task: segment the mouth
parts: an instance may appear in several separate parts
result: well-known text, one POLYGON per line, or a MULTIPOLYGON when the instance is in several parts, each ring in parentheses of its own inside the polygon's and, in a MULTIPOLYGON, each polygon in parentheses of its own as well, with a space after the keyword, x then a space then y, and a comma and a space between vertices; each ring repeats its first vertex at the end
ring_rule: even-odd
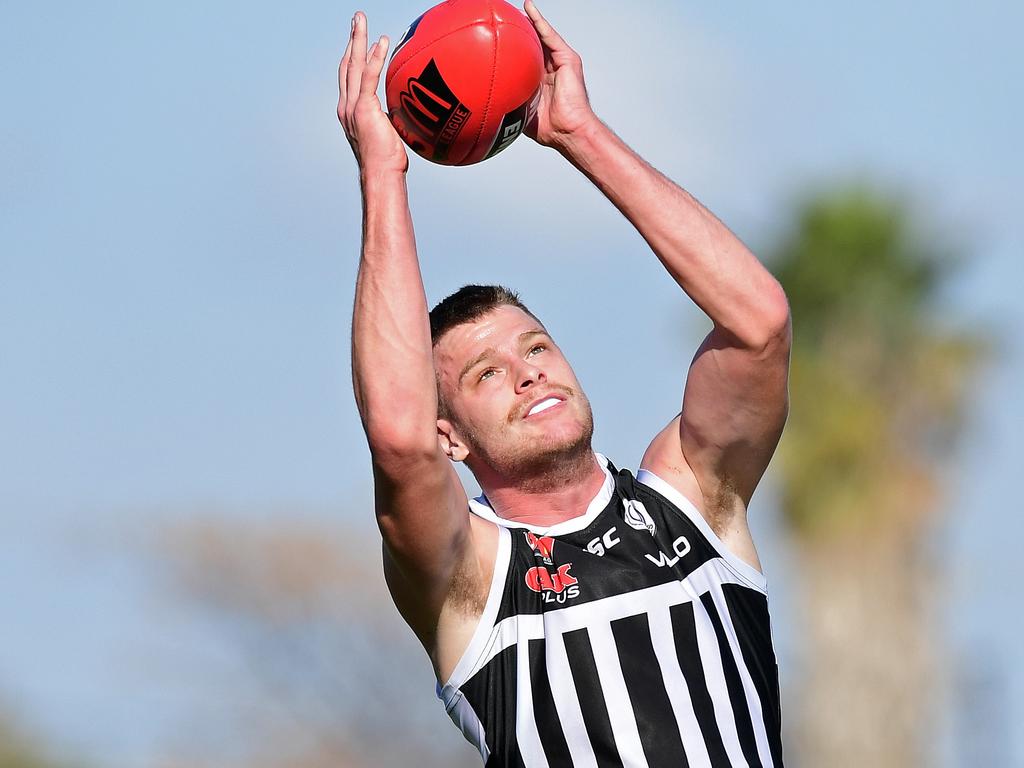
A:
POLYGON ((527 411, 524 418, 530 418, 557 406, 561 405, 565 399, 555 396, 548 396, 532 404, 527 411))

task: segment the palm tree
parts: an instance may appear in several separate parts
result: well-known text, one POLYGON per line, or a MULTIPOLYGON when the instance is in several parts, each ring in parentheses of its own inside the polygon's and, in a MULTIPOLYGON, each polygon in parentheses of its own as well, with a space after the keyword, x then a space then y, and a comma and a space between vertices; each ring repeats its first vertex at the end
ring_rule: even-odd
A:
POLYGON ((928 763, 925 723, 933 719, 938 693, 939 628, 935 620, 942 590, 941 569, 935 561, 934 537, 943 507, 944 480, 963 422, 971 381, 985 347, 976 336, 952 328, 938 294, 955 263, 949 251, 918 233, 907 208, 893 198, 859 185, 815 195, 799 208, 793 227, 769 260, 791 303, 794 335, 791 384, 792 410, 776 463, 783 518, 793 538, 806 610, 803 653, 806 663, 797 689, 797 726, 789 738, 798 762, 805 766, 904 768, 928 763))

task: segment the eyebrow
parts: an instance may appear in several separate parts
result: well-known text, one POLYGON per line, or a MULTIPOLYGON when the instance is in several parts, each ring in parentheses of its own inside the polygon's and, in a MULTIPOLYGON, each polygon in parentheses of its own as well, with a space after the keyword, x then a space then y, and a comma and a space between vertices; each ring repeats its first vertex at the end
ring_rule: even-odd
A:
MULTIPOLYGON (((469 361, 461 370, 457 381, 457 385, 461 387, 462 381, 466 374, 480 363, 490 356, 497 353, 493 347, 488 347, 469 361)), ((532 329, 519 334, 518 340, 521 342, 526 339, 536 336, 548 336, 546 331, 539 329, 532 329)))

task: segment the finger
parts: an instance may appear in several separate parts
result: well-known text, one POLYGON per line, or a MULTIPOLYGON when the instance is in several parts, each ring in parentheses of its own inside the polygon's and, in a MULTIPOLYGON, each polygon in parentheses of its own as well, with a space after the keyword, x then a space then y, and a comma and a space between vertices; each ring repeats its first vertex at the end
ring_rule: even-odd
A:
POLYGON ((356 11, 353 34, 351 58, 349 63, 347 81, 347 92, 354 98, 359 92, 361 79, 366 60, 367 36, 365 14, 356 11))
POLYGON ((535 3, 531 0, 526 0, 524 7, 525 12, 531 21, 543 44, 554 51, 572 50, 570 47, 540 12, 535 3))
POLYGON ((382 36, 373 46, 369 52, 366 68, 363 74, 360 86, 360 94, 375 94, 379 84, 379 80, 386 58, 389 42, 387 36, 382 36))
POLYGON ((352 41, 354 33, 355 21, 353 18, 351 26, 350 35, 346 47, 339 65, 338 77, 339 83, 339 109, 343 107, 346 101, 347 89, 347 73, 349 62, 351 57, 352 41))

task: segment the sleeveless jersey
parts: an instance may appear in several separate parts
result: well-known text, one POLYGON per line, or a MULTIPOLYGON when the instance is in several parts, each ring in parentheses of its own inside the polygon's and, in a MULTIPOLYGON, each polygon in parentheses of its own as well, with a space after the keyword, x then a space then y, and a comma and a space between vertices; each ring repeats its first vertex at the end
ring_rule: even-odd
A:
POLYGON ((607 478, 584 515, 543 529, 499 519, 482 496, 470 502, 470 511, 499 525, 499 543, 490 592, 478 626, 449 680, 437 689, 450 717, 480 752, 486 767, 679 768, 684 766, 782 768, 781 719, 777 666, 771 638, 765 577, 726 549, 694 505, 662 479, 642 469, 635 479, 627 470, 617 471, 599 454, 607 478))

